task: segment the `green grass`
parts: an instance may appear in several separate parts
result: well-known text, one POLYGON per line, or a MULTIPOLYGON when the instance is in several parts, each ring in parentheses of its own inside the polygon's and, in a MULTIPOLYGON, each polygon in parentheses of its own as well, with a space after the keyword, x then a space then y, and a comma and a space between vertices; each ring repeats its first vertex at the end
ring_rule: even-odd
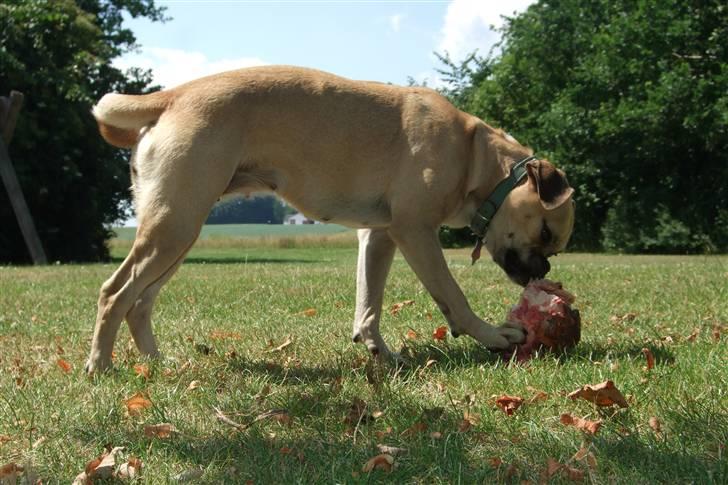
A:
MULTIPOLYGON (((115 371, 89 379, 82 372, 92 330, 98 287, 116 265, 90 265, 0 268, 0 438, 0 463, 26 464, 46 483, 69 483, 107 444, 122 446, 145 463, 144 482, 165 484, 176 474, 199 465, 203 467, 202 483, 372 483, 443 483, 538 482, 549 457, 584 471, 588 483, 725 483, 728 478, 725 451, 728 423, 726 334, 718 341, 711 332, 728 325, 728 257, 637 257, 565 254, 554 259, 551 276, 576 293, 583 320, 583 340, 569 355, 544 355, 525 365, 507 365, 466 337, 435 343, 429 334, 445 320, 400 256, 395 261, 385 297, 385 306, 407 299, 416 300, 394 317, 385 311, 382 324, 385 339, 397 350, 406 342, 412 366, 398 372, 371 365, 363 348, 350 343, 356 252, 350 248, 305 248, 287 249, 226 247, 223 252, 208 248, 193 258, 162 291, 154 316, 156 332, 167 360, 151 364, 152 376, 147 382, 133 373, 133 365, 141 362, 123 326, 116 344, 115 371), (584 401, 569 401, 566 392, 611 378, 632 403, 626 410, 601 410, 584 401), (362 473, 362 465, 377 452, 377 443, 407 448, 409 452, 396 458, 394 471, 362 473), (274 407, 288 410, 291 425, 264 419, 242 433, 215 419, 215 406, 239 423, 249 423, 259 414, 274 407), (536 389, 548 392, 548 400, 524 405, 508 418, 491 399, 505 393, 530 399, 536 389), (604 420, 596 437, 559 424, 560 414, 604 420), (354 399, 365 401, 368 412, 382 411, 381 417, 353 428, 344 420, 354 399), (154 405, 139 417, 127 417, 123 401, 138 391, 146 392, 154 405), (170 422, 180 431, 172 439, 144 437, 143 425, 170 422), (595 455, 596 467, 570 459, 584 444, 595 455), (479 422, 463 433, 457 429, 465 410, 479 416, 479 422), (657 365, 647 373, 642 347, 654 353, 657 365), (429 429, 412 435, 402 432, 422 420, 429 429), (74 369, 65 375, 55 363, 63 357, 74 369), (655 433, 647 423, 653 415, 661 421, 661 433, 655 433), (294 341, 280 353, 268 351, 289 337, 294 341), (413 341, 404 337, 410 328, 421 336, 413 341), (504 460, 500 468, 490 466, 492 456, 504 460), (315 307, 316 316, 306 317, 301 311, 315 307), (263 399, 255 397, 268 386, 271 392, 263 399), (701 331, 694 341, 686 339, 696 328, 701 331), (188 390, 191 381, 199 381, 200 388, 188 390)), ((447 260, 476 312, 496 322, 502 318, 521 292, 490 262, 469 266, 467 251, 448 251, 447 260)), ((564 474, 556 474, 553 483, 569 482, 564 474)))

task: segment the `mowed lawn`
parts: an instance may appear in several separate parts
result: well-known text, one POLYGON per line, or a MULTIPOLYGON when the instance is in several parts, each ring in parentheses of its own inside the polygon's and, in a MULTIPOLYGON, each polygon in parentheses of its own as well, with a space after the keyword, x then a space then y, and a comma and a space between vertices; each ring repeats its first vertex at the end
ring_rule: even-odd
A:
MULTIPOLYGON (((355 248, 226 248, 219 259, 210 247, 192 256, 162 292, 154 313, 155 330, 166 360, 149 364, 140 359, 124 325, 116 343, 114 372, 89 378, 82 373, 95 317, 98 287, 117 264, 0 268, 0 466, 14 462, 45 483, 70 483, 106 446, 125 447, 116 462, 137 456, 143 464, 144 483, 167 483, 180 475, 200 483, 510 483, 582 480, 587 483, 727 483, 726 446, 728 435, 728 257, 641 257, 568 254, 554 258, 551 276, 576 294, 583 321, 582 342, 567 355, 542 355, 523 365, 509 364, 466 337, 434 341, 432 331, 446 322, 399 254, 393 266, 385 298, 383 332, 391 347, 406 355, 410 365, 402 369, 373 365, 363 347, 350 342, 354 305, 356 252, 355 248), (568 392, 610 379, 629 401, 629 408, 599 408, 586 401, 568 399, 568 392), (378 444, 407 449, 394 455, 392 470, 362 471, 366 461, 379 454, 378 444), (560 423, 562 413, 602 423, 596 435, 560 423), (496 406, 494 399, 505 394, 525 399, 511 417, 496 406), (147 436, 144 426, 169 422, 177 430, 169 437, 147 436), (124 401, 140 392, 152 405, 131 416, 124 401), (238 429, 217 419, 216 409, 244 428, 238 429), (408 300, 415 301, 391 316, 389 306, 408 300), (150 377, 136 375, 136 364, 148 364, 150 377), (648 370, 644 348, 654 356, 654 367, 648 370)), ((521 289, 510 283, 493 263, 483 260, 471 268, 467 250, 446 252, 451 268, 477 313, 498 323, 517 300, 521 289)))

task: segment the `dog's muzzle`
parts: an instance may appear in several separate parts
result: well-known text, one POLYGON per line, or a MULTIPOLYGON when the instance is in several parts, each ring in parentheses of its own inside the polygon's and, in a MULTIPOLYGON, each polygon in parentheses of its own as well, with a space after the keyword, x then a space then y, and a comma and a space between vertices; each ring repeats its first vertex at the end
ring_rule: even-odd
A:
POLYGON ((528 257, 525 261, 520 258, 518 252, 513 249, 507 249, 502 258, 496 258, 496 262, 506 273, 511 280, 522 286, 526 286, 531 279, 542 279, 550 270, 550 265, 546 257, 539 253, 534 251, 530 251, 528 257))

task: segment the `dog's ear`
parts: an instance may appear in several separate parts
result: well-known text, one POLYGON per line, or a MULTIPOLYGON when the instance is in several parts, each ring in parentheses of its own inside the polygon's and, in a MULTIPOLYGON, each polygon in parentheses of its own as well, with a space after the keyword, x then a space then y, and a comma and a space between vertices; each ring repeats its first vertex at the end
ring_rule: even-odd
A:
POLYGON ((529 183, 538 194, 542 205, 545 209, 550 210, 558 208, 572 197, 574 190, 569 184, 563 171, 559 170, 546 160, 535 160, 537 161, 528 162, 526 166, 529 183))

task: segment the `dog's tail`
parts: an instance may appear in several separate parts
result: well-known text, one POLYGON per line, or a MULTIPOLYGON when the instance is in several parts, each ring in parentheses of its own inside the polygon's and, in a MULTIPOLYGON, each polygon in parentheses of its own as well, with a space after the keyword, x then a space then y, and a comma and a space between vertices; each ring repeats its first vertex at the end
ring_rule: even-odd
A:
POLYGON ((92 112, 97 121, 101 136, 111 145, 122 148, 132 148, 137 142, 141 128, 157 120, 171 102, 172 96, 172 91, 160 91, 145 95, 126 95, 114 93, 106 94, 94 107, 92 112))

